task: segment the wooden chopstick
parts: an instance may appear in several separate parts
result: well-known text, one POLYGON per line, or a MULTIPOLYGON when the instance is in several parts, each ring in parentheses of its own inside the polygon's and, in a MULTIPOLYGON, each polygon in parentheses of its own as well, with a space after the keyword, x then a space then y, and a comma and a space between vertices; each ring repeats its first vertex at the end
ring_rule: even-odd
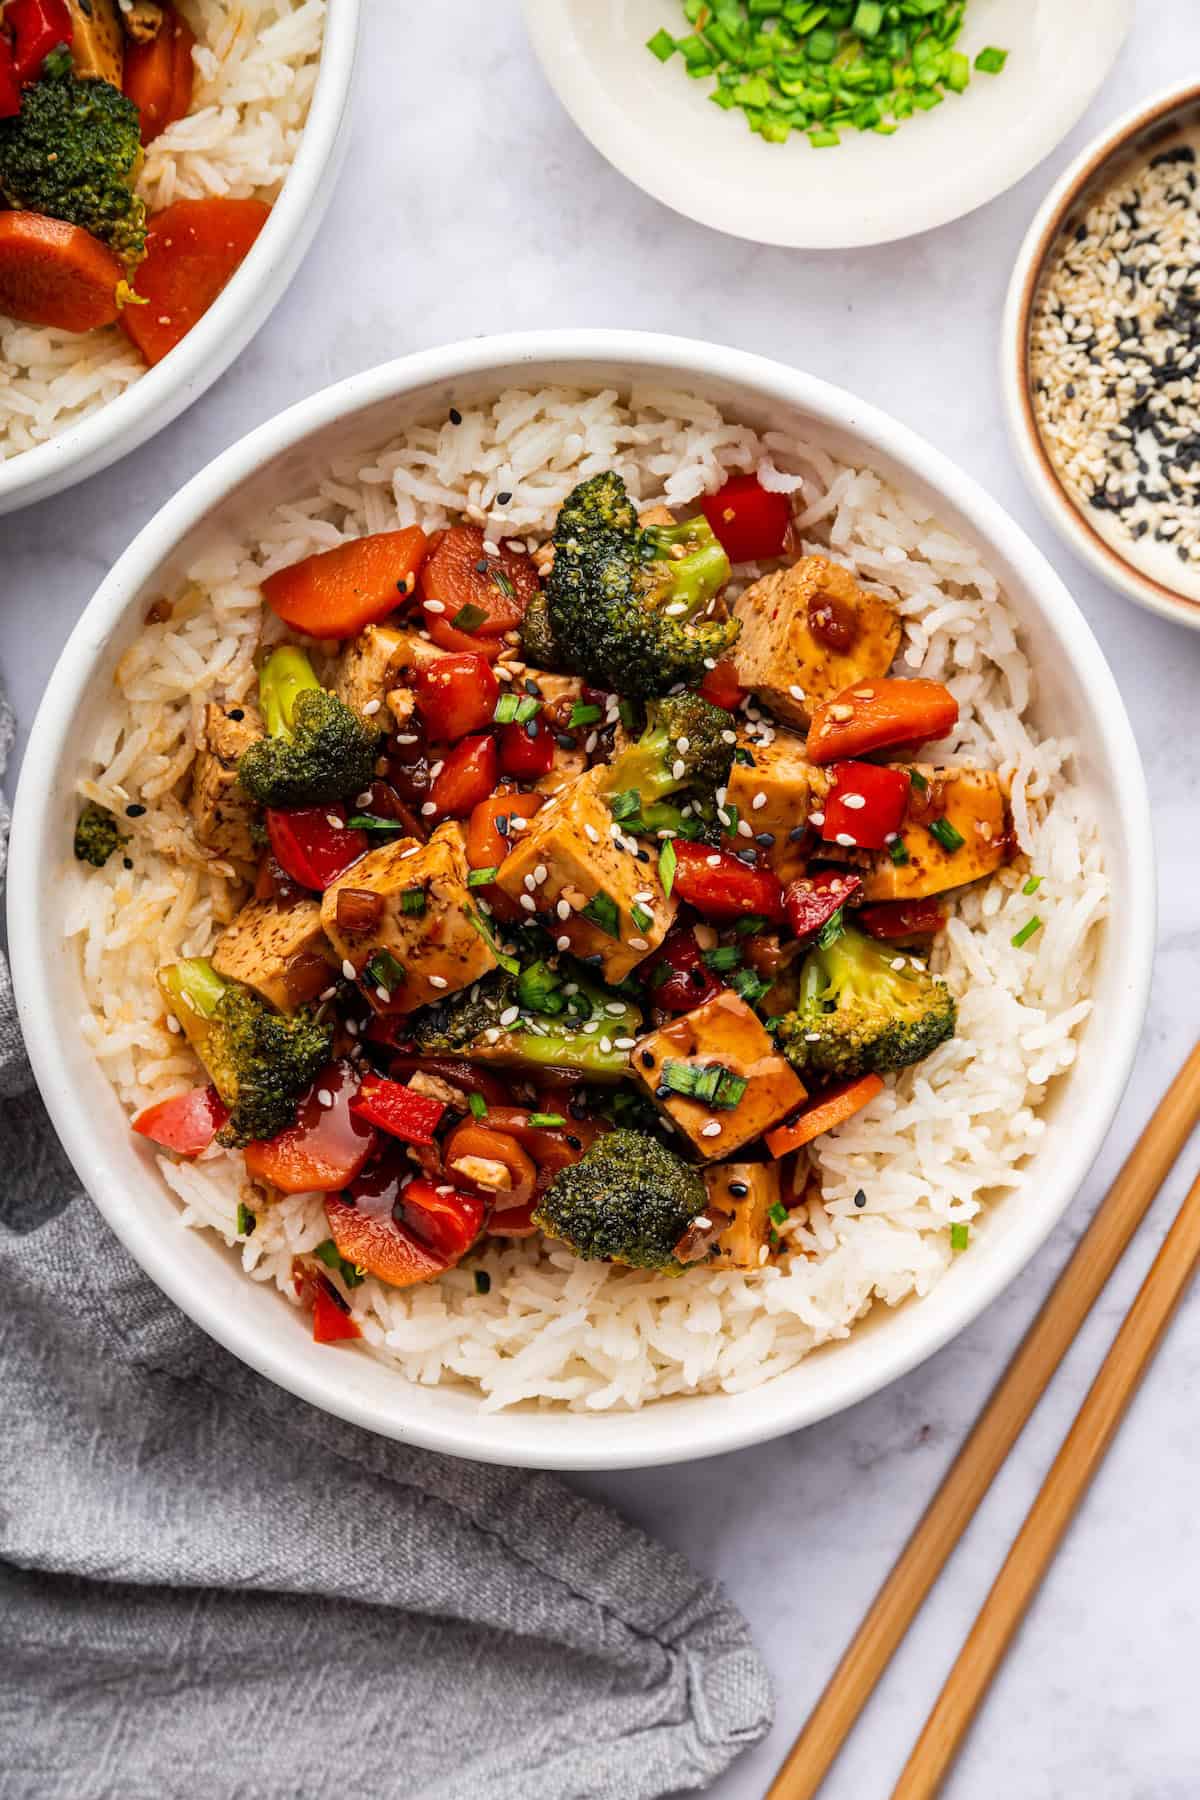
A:
POLYGON ((882 1587, 771 1786, 766 1800, 812 1800, 870 1695, 1130 1241, 1200 1118, 1200 1047, 1198 1043, 1164 1096, 997 1386, 937 1492, 882 1587))
POLYGON ((1125 1319, 980 1612, 894 1790, 892 1800, 929 1800, 938 1793, 972 1720, 1076 1510, 1095 1475, 1183 1297, 1200 1256, 1200 1177, 1196 1179, 1125 1319))

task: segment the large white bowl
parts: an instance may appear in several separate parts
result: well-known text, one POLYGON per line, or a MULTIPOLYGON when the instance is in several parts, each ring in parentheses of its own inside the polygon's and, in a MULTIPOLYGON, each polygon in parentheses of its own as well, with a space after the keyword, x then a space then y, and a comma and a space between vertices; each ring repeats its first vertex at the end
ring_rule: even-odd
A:
POLYGON ((308 1401, 370 1429, 458 1455, 518 1465, 590 1468, 659 1464, 724 1451, 788 1431, 852 1404, 913 1367, 973 1319, 1031 1257, 1070 1203, 1102 1141, 1127 1079, 1147 999, 1155 920, 1153 848, 1142 765, 1116 685, 1083 616, 1040 552, 984 491, 912 432, 841 390, 764 358, 674 337, 588 330, 485 339, 424 352, 352 378, 303 401, 223 453, 148 523, 92 600, 63 652, 33 726, 15 805, 7 915, 21 1021, 43 1097, 75 1167, 110 1224, 155 1281, 206 1330, 251 1365, 308 1401), (84 1003, 74 958, 63 953, 61 926, 76 804, 72 790, 120 655, 136 636, 147 606, 173 584, 222 528, 251 533, 268 508, 311 491, 332 458, 367 454, 417 415, 474 403, 513 383, 619 384, 632 374, 690 387, 760 426, 795 427, 874 467, 934 503, 942 520, 980 546, 1008 593, 1039 676, 1038 717, 1079 745, 1079 776, 1102 824, 1116 923, 1104 937, 1093 1016, 1082 1033, 1076 1066, 1049 1097, 1045 1135, 1023 1191, 996 1204, 978 1238, 926 1300, 876 1312, 846 1341, 828 1346, 756 1392, 668 1400, 632 1415, 526 1411, 486 1414, 469 1391, 419 1388, 365 1354, 313 1345, 307 1319, 274 1290, 249 1281, 218 1238, 181 1227, 177 1206, 77 1031, 84 1003))
POLYGON ((331 198, 348 138, 347 123, 362 0, 329 0, 317 80, 296 155, 268 220, 247 257, 219 297, 173 351, 112 400, 45 443, 0 463, 0 515, 56 494, 124 457, 169 423, 211 386, 255 335, 286 290, 315 235, 331 198))

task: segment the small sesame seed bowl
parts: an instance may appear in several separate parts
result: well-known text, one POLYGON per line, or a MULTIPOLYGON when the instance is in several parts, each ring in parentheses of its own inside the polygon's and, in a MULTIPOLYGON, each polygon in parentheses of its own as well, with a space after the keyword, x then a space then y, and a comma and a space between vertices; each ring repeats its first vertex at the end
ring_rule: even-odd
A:
POLYGON ((1007 418, 1017 456, 1037 501, 1072 549, 1112 586, 1154 612, 1200 630, 1200 84, 1189 81, 1138 105, 1086 148, 1052 189, 1028 230, 1010 281, 1002 337, 1002 375, 1007 418))

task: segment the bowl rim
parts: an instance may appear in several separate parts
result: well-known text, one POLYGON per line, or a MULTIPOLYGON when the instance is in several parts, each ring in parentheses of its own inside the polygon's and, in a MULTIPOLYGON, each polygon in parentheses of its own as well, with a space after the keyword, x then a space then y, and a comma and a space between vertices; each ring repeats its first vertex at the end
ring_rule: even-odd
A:
POLYGON ((120 394, 46 442, 0 462, 0 515, 48 498, 105 469, 145 443, 201 396, 226 370, 262 326, 292 280, 315 235, 329 203, 347 145, 347 125, 363 0, 327 0, 316 82, 297 151, 269 217, 251 251, 225 288, 169 357, 148 370, 120 394))
POLYGON ((1009 434, 1029 487, 1048 520, 1103 579, 1135 602, 1175 622, 1200 631, 1200 602, 1137 568, 1103 537, 1068 493, 1041 436, 1033 406, 1030 361, 1031 316, 1038 286, 1065 222, 1106 167, 1131 151, 1134 140, 1189 106, 1200 107, 1200 82, 1193 79, 1162 91, 1130 108, 1089 142, 1053 185, 1031 222, 1017 255, 1006 297, 1001 336, 1001 372, 1009 434))
POLYGON ((11 960, 21 1025, 42 1098, 80 1180, 125 1246, 161 1289, 209 1335, 280 1386, 351 1423, 452 1455, 516 1466, 574 1469, 656 1466, 734 1450, 813 1423, 875 1392, 922 1362, 972 1321, 1030 1260, 1073 1200, 1107 1133, 1132 1067, 1149 993, 1155 931, 1155 866, 1145 774, 1119 690, 1095 638, 1062 581, 1025 533, 984 489, 910 429, 832 384, 757 355, 669 335, 608 330, 565 330, 482 338, 421 351, 341 381, 292 406, 222 452, 159 510, 116 563, 78 621, 53 672, 31 730, 14 805, 8 902, 11 960), (693 1429, 661 1434, 627 1422, 654 1418, 655 1410, 591 1416, 553 1411, 482 1414, 478 1408, 435 1415, 402 1403, 407 1383, 399 1376, 400 1404, 386 1410, 339 1377, 337 1359, 300 1369, 281 1344, 238 1309, 227 1312, 187 1275, 167 1239, 133 1217, 124 1182, 97 1157, 88 1122, 70 1102, 69 1017, 56 1014, 43 961, 40 870, 53 867, 54 848, 44 794, 54 791, 74 715, 100 656, 147 581, 185 535, 265 463, 351 414, 432 384, 554 364, 554 380, 570 380, 570 366, 600 363, 729 385, 808 414, 818 425, 855 435, 944 497, 1036 596, 1034 611, 1066 642, 1081 691, 1114 766, 1114 810, 1129 856, 1124 876, 1122 980, 1129 998, 1113 1028, 1111 1051, 1079 1104, 1087 1126, 1072 1133, 1062 1149, 1057 1194, 993 1244, 986 1273, 945 1303, 940 1324, 914 1306, 915 1328, 884 1337, 866 1372, 830 1369, 827 1381, 770 1406, 732 1405, 698 1415, 693 1429))

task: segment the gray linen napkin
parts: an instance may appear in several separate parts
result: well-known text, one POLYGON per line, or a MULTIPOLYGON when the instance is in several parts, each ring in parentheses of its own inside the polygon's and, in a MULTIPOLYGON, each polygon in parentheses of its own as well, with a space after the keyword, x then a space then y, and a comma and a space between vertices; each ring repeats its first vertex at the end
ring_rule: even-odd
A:
MULTIPOLYGON (((204 1336, 140 1273, 81 1190, 35 1093, 16 1024, 7 969, 0 961, 0 1590, 0 1792, 10 1800, 156 1800, 372 1793, 449 1800, 633 1800, 704 1787, 770 1725, 771 1685, 742 1620, 717 1587, 615 1515, 543 1476, 454 1461, 385 1441, 325 1416, 267 1383, 204 1336)), ((0 759, 12 742, 11 716, 0 710, 0 759)))

